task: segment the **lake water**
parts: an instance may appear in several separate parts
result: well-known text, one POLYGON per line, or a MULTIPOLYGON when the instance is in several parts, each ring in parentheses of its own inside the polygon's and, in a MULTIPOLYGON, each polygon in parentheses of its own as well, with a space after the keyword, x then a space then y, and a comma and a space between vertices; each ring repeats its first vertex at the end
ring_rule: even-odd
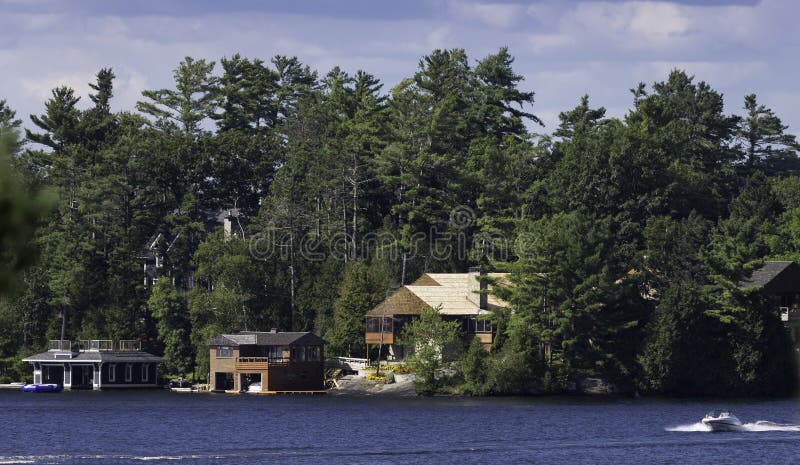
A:
POLYGON ((580 398, 495 398, 491 399, 447 398, 363 398, 327 396, 304 397, 192 394, 147 391, 127 392, 65 392, 58 394, 32 394, 0 390, 0 463, 71 464, 252 464, 275 463, 301 464, 534 463, 608 463, 741 463, 800 464, 800 403, 796 401, 711 402, 707 401, 603 400, 580 398), (733 433, 708 433, 696 424, 707 410, 728 406, 748 427, 748 431, 733 433))

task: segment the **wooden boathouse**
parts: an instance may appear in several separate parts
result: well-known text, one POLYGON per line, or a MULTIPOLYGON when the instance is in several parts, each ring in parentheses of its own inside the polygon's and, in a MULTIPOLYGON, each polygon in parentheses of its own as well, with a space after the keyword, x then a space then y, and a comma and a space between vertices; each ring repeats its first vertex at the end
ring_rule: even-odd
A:
POLYGON ((148 388, 158 387, 157 372, 157 364, 164 360, 160 357, 141 351, 141 342, 136 340, 120 340, 116 342, 112 340, 87 340, 74 344, 67 340, 50 340, 49 350, 23 359, 33 365, 34 384, 60 384, 66 389, 148 388))
POLYGON ((221 334, 206 342, 210 349, 209 390, 219 392, 231 392, 236 393, 245 391, 254 392, 251 386, 260 386, 255 393, 324 392, 324 340, 310 332, 278 332, 274 330, 269 332, 244 331, 234 334, 221 334))

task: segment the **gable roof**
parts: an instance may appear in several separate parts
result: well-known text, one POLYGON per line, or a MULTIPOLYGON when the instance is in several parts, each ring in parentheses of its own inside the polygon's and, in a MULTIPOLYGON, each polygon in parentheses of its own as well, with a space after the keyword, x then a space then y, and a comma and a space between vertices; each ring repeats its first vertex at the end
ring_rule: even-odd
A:
POLYGON ((775 294, 796 293, 800 292, 800 267, 795 262, 789 261, 766 261, 762 267, 752 273, 750 277, 738 283, 740 287, 746 288, 759 286, 764 287, 766 291, 775 294))
POLYGON ((217 346, 236 346, 247 345, 270 346, 307 345, 323 345, 326 341, 310 332, 270 332, 242 331, 235 334, 221 334, 207 341, 207 345, 212 347, 217 346))
MULTIPOLYGON (((439 308, 440 314, 449 315, 476 315, 481 313, 480 304, 480 297, 477 292, 479 288, 478 277, 475 273, 425 273, 411 285, 404 286, 367 313, 368 316, 391 315, 419 315, 424 307, 439 308)), ((508 303, 492 295, 487 295, 488 310, 507 307, 508 303)), ((508 273, 489 273, 484 276, 500 281, 506 281, 508 273)))
POLYGON ((396 291, 366 314, 370 316, 389 315, 417 315, 421 314, 422 309, 428 305, 424 300, 420 299, 417 295, 410 291, 409 286, 404 286, 396 291))

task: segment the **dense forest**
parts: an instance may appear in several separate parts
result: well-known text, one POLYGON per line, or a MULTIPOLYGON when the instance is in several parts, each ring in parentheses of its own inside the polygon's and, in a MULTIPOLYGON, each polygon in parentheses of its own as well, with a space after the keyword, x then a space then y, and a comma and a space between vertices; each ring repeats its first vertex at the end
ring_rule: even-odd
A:
POLYGON ((187 57, 174 69, 174 88, 145 90, 135 112, 111 112, 115 77, 112 69, 99 70, 85 105, 71 88, 57 87, 23 134, 21 119, 0 99, 0 140, 7 155, 0 162, 0 206, 3 210, 0 316, 0 379, 30 377, 20 358, 43 349, 48 339, 119 339, 142 339, 145 349, 166 355, 165 373, 205 376, 208 361, 204 341, 221 332, 243 330, 311 330, 328 340, 327 354, 363 354, 364 314, 394 289, 427 271, 464 272, 470 266, 511 273, 510 282, 495 289, 512 309, 491 315, 498 336, 490 353, 466 346, 451 384, 469 394, 559 392, 580 377, 598 376, 632 392, 678 394, 777 395, 793 392, 797 384, 797 359, 774 303, 757 291, 735 285, 766 259, 800 260, 800 147, 778 117, 750 94, 727 115, 720 92, 677 69, 659 83, 633 85, 630 109, 622 119, 609 117, 585 95, 561 115, 558 127, 544 128, 534 111, 534 92, 526 89, 506 48, 475 62, 455 48, 423 56, 416 71, 387 92, 373 74, 334 69, 322 75, 291 57, 277 56, 267 62, 235 55, 215 62, 187 57), (156 283, 147 283, 143 270, 147 256, 159 258, 156 283), (234 212, 233 227, 224 231, 219 212, 234 212))

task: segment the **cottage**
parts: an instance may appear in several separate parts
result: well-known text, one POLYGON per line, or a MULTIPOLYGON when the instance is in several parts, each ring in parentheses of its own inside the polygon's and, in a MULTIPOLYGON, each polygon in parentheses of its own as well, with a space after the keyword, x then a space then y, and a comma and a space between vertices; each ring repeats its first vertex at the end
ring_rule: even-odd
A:
POLYGON ((800 339, 800 267, 797 263, 790 261, 766 261, 761 268, 753 272, 749 278, 739 283, 740 287, 762 287, 764 292, 776 298, 778 302, 781 319, 789 330, 792 340, 796 345, 800 339))
POLYGON ((111 340, 88 340, 73 344, 68 340, 50 340, 49 351, 28 357, 22 360, 33 365, 34 384, 61 384, 66 389, 147 388, 158 387, 156 365, 164 359, 142 351, 140 341, 130 340, 119 340, 116 344, 111 340))
MULTIPOLYGON (((174 244, 182 237, 180 233, 174 236, 167 237, 160 232, 156 232, 147 241, 137 258, 142 262, 143 270, 144 288, 151 288, 160 278, 170 278, 173 284, 188 290, 193 288, 195 284, 193 273, 189 272, 182 277, 181 282, 177 283, 169 266, 165 267, 166 258, 174 244)), ((243 215, 237 207, 217 210, 205 210, 201 212, 204 229, 208 234, 221 223, 224 240, 244 239, 244 228, 242 224, 243 215)), ((173 214, 180 215, 185 213, 174 209, 173 214)))
POLYGON ((403 359, 405 355, 402 346, 397 343, 404 325, 420 314, 423 308, 430 307, 438 310, 445 319, 460 321, 465 338, 478 338, 487 350, 493 342, 493 330, 491 322, 480 317, 496 309, 508 307, 508 303, 490 294, 486 278, 494 280, 506 280, 508 273, 482 273, 474 268, 468 273, 426 273, 410 285, 403 286, 366 314, 365 342, 367 346, 381 344, 387 347, 389 359, 403 359))
POLYGON ((210 360, 209 389, 213 391, 240 392, 258 386, 257 392, 270 393, 324 390, 324 340, 309 332, 278 332, 274 330, 269 332, 242 331, 236 334, 221 334, 206 342, 210 349, 210 360))

